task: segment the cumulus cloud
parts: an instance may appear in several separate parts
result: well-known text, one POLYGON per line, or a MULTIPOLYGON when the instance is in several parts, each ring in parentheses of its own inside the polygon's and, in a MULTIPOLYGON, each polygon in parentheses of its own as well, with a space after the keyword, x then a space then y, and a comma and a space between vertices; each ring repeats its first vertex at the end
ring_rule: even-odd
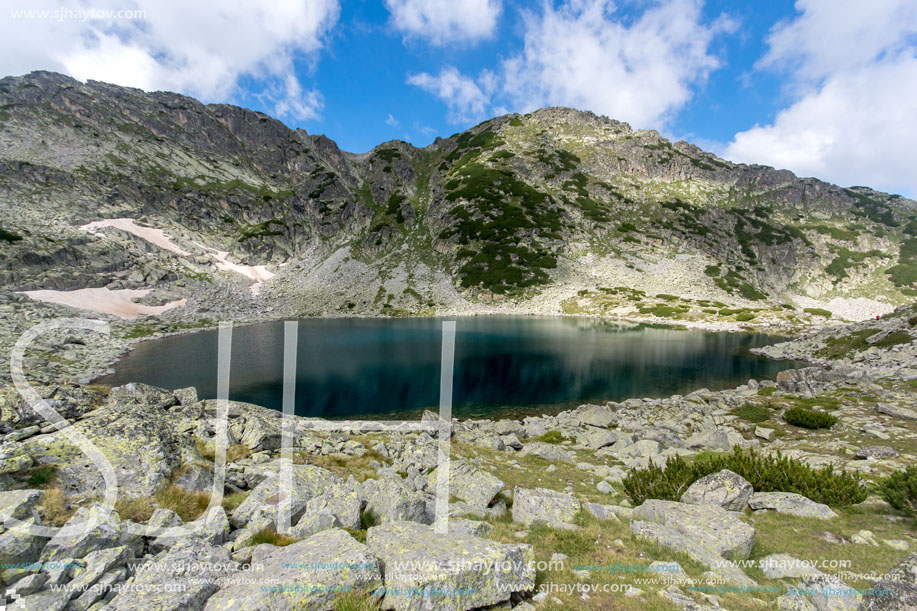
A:
POLYGON ((502 0, 385 0, 385 4, 391 14, 391 21, 394 27, 410 36, 422 38, 438 45, 453 42, 479 40, 493 36, 502 8, 502 0))
POLYGON ((722 155, 737 161, 765 163, 846 185, 861 184, 917 195, 917 177, 913 170, 913 148, 917 138, 917 61, 917 6, 910 0, 882 0, 865 5, 853 0, 799 0, 796 5, 801 14, 795 19, 777 24, 769 38, 769 51, 758 63, 759 68, 787 73, 792 102, 778 113, 772 123, 737 133, 722 155))
POLYGON ((324 36, 338 19, 338 0, 278 0, 268 3, 247 0, 231 3, 203 0, 196 2, 173 0, 93 0, 81 3, 79 9, 63 9, 57 2, 38 0, 10 10, 0 22, 0 74, 19 74, 42 68, 67 73, 81 80, 94 79, 151 90, 156 89, 179 91, 207 100, 224 100, 235 95, 241 77, 263 87, 263 95, 274 102, 276 114, 302 119, 314 117, 321 106, 321 94, 315 90, 303 91, 293 69, 294 57, 308 58, 321 48, 324 36))
POLYGON ((479 118, 484 114, 488 104, 489 96, 486 87, 487 82, 493 82, 489 75, 485 75, 484 82, 481 86, 473 79, 462 74, 454 67, 449 66, 442 69, 440 73, 435 76, 428 73, 422 73, 408 76, 407 82, 420 88, 442 99, 446 104, 449 110, 449 119, 457 123, 473 121, 479 118))
POLYGON ((426 74, 408 80, 442 98, 448 104, 452 119, 480 119, 487 109, 508 108, 525 112, 546 105, 563 105, 590 110, 645 127, 660 127, 691 98, 693 88, 703 81, 720 63, 709 49, 715 36, 734 27, 734 23, 723 17, 709 24, 702 21, 700 0, 666 0, 655 3, 633 19, 618 15, 611 0, 570 0, 557 7, 550 3, 543 4, 539 12, 523 11, 523 47, 507 58, 492 72, 485 71, 475 79, 461 74, 454 68, 445 68, 437 78, 426 74))

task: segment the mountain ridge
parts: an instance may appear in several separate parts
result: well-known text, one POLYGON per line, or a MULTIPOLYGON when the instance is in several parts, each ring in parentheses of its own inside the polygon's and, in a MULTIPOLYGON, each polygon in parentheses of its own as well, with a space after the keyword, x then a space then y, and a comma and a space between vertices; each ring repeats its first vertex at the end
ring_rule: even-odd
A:
POLYGON ((5 290, 152 289, 154 303, 189 299, 183 315, 242 311, 248 315, 424 314, 497 308, 503 311, 592 314, 693 322, 763 322, 791 325, 818 322, 802 309, 856 300, 873 302, 859 316, 881 313, 915 297, 917 202, 864 187, 845 188, 764 166, 731 163, 684 141, 672 143, 653 130, 633 130, 628 124, 562 106, 496 117, 420 149, 400 140, 385 142, 364 153, 346 153, 327 137, 291 128, 263 113, 225 104, 205 104, 181 94, 137 90, 45 72, 0 79, 0 228, 11 237, 0 242, 0 282, 5 290), (97 220, 127 218, 172 235, 187 257, 158 248, 135 235, 109 228, 94 236, 79 228, 97 220), (210 251, 223 252, 235 266, 264 266, 272 274, 257 297, 246 290, 253 278, 222 268, 210 251), (742 321, 720 310, 750 310, 754 319, 742 321))

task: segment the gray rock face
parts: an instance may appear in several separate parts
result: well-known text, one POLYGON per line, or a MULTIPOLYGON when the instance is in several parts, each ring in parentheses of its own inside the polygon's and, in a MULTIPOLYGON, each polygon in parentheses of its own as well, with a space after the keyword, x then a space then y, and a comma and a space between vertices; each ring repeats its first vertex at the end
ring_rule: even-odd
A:
POLYGON ((132 588, 123 590, 113 598, 105 611, 149 611, 153 609, 160 611, 200 611, 211 596, 218 588, 217 581, 229 573, 232 565, 229 552, 221 547, 210 546, 196 538, 187 538, 179 541, 172 547, 153 558, 148 565, 138 570, 132 580, 132 588))
POLYGON ((207 600, 205 611, 291 611, 303 609, 330 609, 342 591, 374 591, 382 585, 380 562, 368 549, 343 530, 335 529, 322 532, 286 547, 259 545, 252 554, 252 565, 262 564, 263 570, 256 574, 244 571, 232 575, 226 581, 235 583, 224 586, 207 600), (253 576, 272 580, 274 584, 263 588, 261 583, 248 583, 253 576))
POLYGON ((859 611, 884 611, 913 610, 917 609, 917 553, 911 553, 889 570, 885 578, 875 583, 871 592, 867 592, 863 597, 859 611))
MULTIPOLYGON (((862 598, 858 591, 852 588, 832 575, 821 574, 804 578, 799 584, 800 592, 806 595, 809 600, 818 611, 856 611, 861 602, 862 598)), ((894 607, 898 610, 902 607, 894 607)))
POLYGON ((708 504, 717 505, 728 511, 741 511, 747 506, 748 500, 753 492, 753 487, 749 482, 734 472, 724 469, 717 473, 710 474, 699 479, 690 486, 681 497, 681 503, 698 504, 708 504))
POLYGON ((334 518, 334 524, 338 527, 348 529, 359 529, 362 504, 362 488, 354 481, 333 487, 319 496, 310 500, 307 504, 304 518, 327 510, 334 518))
POLYGON ((0 526, 11 519, 22 520, 32 516, 32 512, 41 500, 41 491, 37 490, 14 490, 0 492, 0 526))
POLYGON ((603 429, 594 429, 587 432, 576 441, 581 444, 595 450, 614 444, 618 440, 619 436, 616 432, 603 429))
POLYGON ((613 409, 607 406, 593 405, 581 406, 571 414, 582 424, 602 428, 606 428, 612 425, 616 420, 616 415, 613 409))
POLYGON ((568 494, 546 489, 535 489, 515 488, 513 496, 512 517, 514 522, 529 525, 535 523, 542 523, 552 525, 571 523, 577 513, 581 508, 580 502, 568 494))
POLYGON ((667 527, 693 539, 697 544, 711 549, 724 558, 731 559, 744 559, 748 557, 754 544, 755 529, 738 518, 736 514, 726 511, 717 505, 693 505, 660 500, 648 500, 633 510, 633 519, 656 523, 667 527))
POLYGON ((771 510, 801 517, 812 517, 826 519, 835 518, 837 514, 826 505, 815 502, 799 494, 780 492, 758 492, 751 495, 747 504, 753 511, 766 510, 771 510))
POLYGON ((763 558, 759 561, 759 565, 766 577, 770 579, 795 578, 813 577, 822 575, 821 571, 817 570, 808 562, 795 558, 788 554, 780 553, 778 554, 772 554, 763 558))
POLYGON ((291 522, 296 523, 305 512, 308 501, 322 494, 332 487, 343 483, 340 477, 325 469, 310 465, 292 465, 292 490, 285 490, 280 474, 282 461, 278 459, 275 463, 275 470, 263 481, 254 488, 246 499, 233 511, 230 521, 237 528, 244 527, 250 521, 263 518, 274 520, 280 510, 281 503, 289 499, 291 522))
MULTIPOLYGON (((191 452, 193 445, 190 438, 176 432, 174 420, 169 417, 168 408, 177 402, 172 393, 140 384, 129 384, 112 390, 105 405, 89 412, 85 417, 72 425, 102 452, 115 468, 120 494, 127 496, 145 496, 165 485, 174 470, 180 466, 183 455, 191 452)), ((33 437, 22 443, 36 463, 55 466, 62 489, 68 494, 85 495, 104 491, 104 483, 100 472, 84 453, 70 443, 62 430, 33 437)))
POLYGON ((912 420, 917 420, 917 411, 896 405, 884 403, 878 403, 875 410, 879 413, 903 419, 912 420))
POLYGON ((72 535, 62 530, 48 542, 41 554, 41 559, 45 562, 67 558, 78 559, 93 551, 113 547, 120 546, 122 539, 122 525, 119 515, 113 511, 107 514, 105 507, 99 504, 94 504, 88 508, 81 508, 65 523, 65 528, 72 527, 76 532, 72 535), (88 520, 98 518, 98 524, 91 529, 76 526, 84 523, 88 520))
POLYGON ((856 451, 855 458, 862 459, 889 459, 896 458, 900 455, 893 448, 886 446, 863 446, 856 451))
POLYGON ((542 442, 531 442, 525 444, 519 454, 523 456, 529 455, 538 457, 549 462, 563 462, 574 463, 573 454, 558 445, 542 442))
POLYGON ((383 563, 386 592, 382 607, 402 611, 440 610, 447 611, 462 611, 496 604, 508 600, 513 592, 528 591, 534 587, 534 551, 530 545, 501 544, 461 533, 436 534, 432 528, 411 522, 398 522, 370 528, 367 532, 367 546, 383 563), (426 595, 407 595, 411 592, 426 592, 426 595))
POLYGON ((376 480, 368 480, 363 483, 363 492, 366 503, 366 510, 373 513, 382 522, 410 521, 427 523, 431 521, 427 513, 427 504, 425 498, 415 490, 408 488, 400 478, 395 477, 376 480))
MULTIPOLYGON (((449 494, 468 504, 482 509, 488 507, 496 496, 504 487, 504 483, 494 476, 479 469, 462 460, 452 460, 449 466, 449 494)), ((428 477, 428 484, 431 490, 435 490, 438 479, 438 470, 434 470, 428 477)))

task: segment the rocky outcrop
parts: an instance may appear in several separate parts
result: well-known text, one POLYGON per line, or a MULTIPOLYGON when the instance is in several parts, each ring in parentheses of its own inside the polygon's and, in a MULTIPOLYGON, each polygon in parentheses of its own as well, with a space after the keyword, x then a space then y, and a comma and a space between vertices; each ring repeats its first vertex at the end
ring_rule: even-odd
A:
POLYGON ((761 492, 752 494, 748 501, 748 505, 753 511, 770 510, 800 517, 810 517, 824 519, 836 518, 836 513, 826 505, 815 502, 799 494, 782 492, 761 492))
POLYGON ((512 518, 514 522, 527 525, 535 523, 540 523, 555 527, 569 527, 581 508, 581 503, 571 495, 547 489, 533 489, 515 488, 513 496, 512 518))
POLYGON ((745 479, 729 470, 725 470, 702 477, 693 483, 681 497, 681 502, 691 504, 710 504, 719 506, 728 511, 741 511, 748 505, 748 500, 754 491, 752 485, 745 479))

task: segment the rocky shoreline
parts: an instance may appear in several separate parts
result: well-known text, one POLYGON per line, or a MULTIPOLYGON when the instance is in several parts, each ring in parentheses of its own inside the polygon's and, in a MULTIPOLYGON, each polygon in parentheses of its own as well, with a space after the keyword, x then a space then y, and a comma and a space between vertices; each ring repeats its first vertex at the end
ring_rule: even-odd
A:
POLYGON ((193 388, 172 392, 136 384, 111 389, 79 384, 36 385, 35 389, 65 420, 51 425, 9 385, 0 392, 0 519, 0 576, 8 594, 26 609, 492 609, 684 608, 689 609, 899 609, 914 605, 914 524, 872 492, 857 505, 827 505, 793 492, 755 490, 748 480, 728 470, 699 479, 674 500, 648 498, 636 503, 626 482, 633 473, 677 459, 692 461, 737 449, 787 457, 805 466, 858 474, 868 485, 913 463, 917 455, 916 308, 902 308, 883 319, 816 333, 761 350, 781 357, 820 359, 823 365, 782 372, 775 382, 751 380, 738 388, 657 399, 631 399, 516 420, 454 420, 452 425, 448 535, 435 528, 439 442, 428 431, 380 431, 369 422, 348 432, 322 431, 318 420, 293 417, 293 463, 281 457, 282 419, 277 411, 230 401, 221 499, 214 500, 218 403, 199 399, 193 388), (97 448, 110 465, 119 490, 113 513, 105 508, 106 475, 72 443, 74 431, 97 448), (830 429, 808 430, 789 424, 786 412, 805 408, 837 418, 830 429), (275 519, 284 506, 290 507, 290 531, 278 532, 275 519), (280 482, 285 463, 291 473, 290 488, 280 482), (87 529, 67 526, 97 521, 87 529))

